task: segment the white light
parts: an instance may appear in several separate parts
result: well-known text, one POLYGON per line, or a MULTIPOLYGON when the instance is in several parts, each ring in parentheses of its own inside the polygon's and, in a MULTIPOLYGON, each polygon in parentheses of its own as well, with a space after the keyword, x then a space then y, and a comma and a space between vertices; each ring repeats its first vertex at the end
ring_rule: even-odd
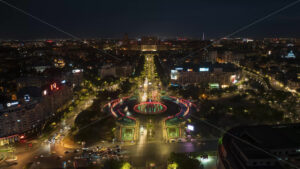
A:
POLYGON ((271 55, 272 53, 272 51, 270 49, 268 52, 268 55, 271 55))
POLYGON ((228 88, 230 86, 228 85, 221 85, 221 88, 228 88))
POLYGON ((189 125, 187 126, 188 130, 193 131, 194 131, 194 126, 193 125, 189 125))
POLYGON ((47 90, 44 90, 43 93, 44 96, 47 95, 47 90))
POLYGON ((10 106, 18 105, 20 103, 18 101, 14 101, 14 102, 7 103, 7 107, 12 107, 10 106))
POLYGON ((209 68, 199 68, 200 73, 201 72, 205 72, 209 71, 209 68))
POLYGON ((212 159, 210 158, 201 158, 201 162, 202 164, 206 164, 210 162, 212 159))
POLYGON ((206 158, 200 157, 200 156, 196 158, 197 160, 201 162, 201 164, 205 165, 209 165, 207 164, 214 162, 212 157, 209 157, 209 156, 206 158))
POLYGON ((74 69, 73 68, 72 73, 78 73, 83 72, 83 69, 74 69))
POLYGON ((66 80, 62 80, 61 83, 64 84, 66 83, 66 80))

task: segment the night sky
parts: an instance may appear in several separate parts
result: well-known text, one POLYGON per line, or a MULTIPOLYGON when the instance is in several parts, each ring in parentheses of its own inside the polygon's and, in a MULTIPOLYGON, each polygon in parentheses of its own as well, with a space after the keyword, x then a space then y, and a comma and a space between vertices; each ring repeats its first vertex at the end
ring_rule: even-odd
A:
MULTIPOLYGON (((33 0, 5 0, 8 2, 72 34, 81 38, 106 37, 122 37, 124 33, 128 33, 130 37, 149 35, 164 37, 191 37, 200 38, 204 31, 207 38, 217 38, 231 33, 239 28, 248 24, 256 19, 260 18, 296 0, 146 0, 104 0, 33 0)), ((24 39, 47 38, 69 38, 68 36, 53 29, 11 8, 0 2, 0 39, 24 39)), ((298 4, 236 35, 237 36, 258 38, 265 37, 300 37, 300 2, 298 4)))

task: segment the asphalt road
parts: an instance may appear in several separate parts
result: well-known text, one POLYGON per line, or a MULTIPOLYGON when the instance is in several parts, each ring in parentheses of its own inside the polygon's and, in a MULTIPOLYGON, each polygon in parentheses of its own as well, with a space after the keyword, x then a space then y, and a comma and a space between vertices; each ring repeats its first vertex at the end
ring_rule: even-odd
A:
POLYGON ((139 139, 136 145, 131 145, 123 147, 123 151, 128 154, 130 160, 133 166, 139 168, 143 168, 148 167, 149 163, 153 163, 159 168, 165 168, 167 164, 167 160, 172 152, 179 153, 200 152, 217 151, 218 140, 202 141, 200 145, 198 142, 173 143, 167 143, 163 140, 162 131, 163 131, 161 122, 163 118, 160 116, 146 116, 139 118, 140 124, 144 127, 150 124, 154 127, 151 129, 153 134, 152 136, 149 136, 150 128, 144 130, 144 133, 139 135, 139 139))
POLYGON ((201 142, 204 144, 199 144, 190 142, 182 143, 164 143, 157 141, 151 141, 146 143, 142 145, 137 145, 127 146, 123 148, 123 151, 127 152, 129 156, 130 161, 131 161, 133 166, 140 168, 145 167, 150 163, 155 163, 157 167, 158 166, 165 166, 169 157, 170 153, 174 152, 179 153, 197 152, 201 152, 216 151, 218 142, 217 140, 212 140, 214 141, 209 141, 201 142))

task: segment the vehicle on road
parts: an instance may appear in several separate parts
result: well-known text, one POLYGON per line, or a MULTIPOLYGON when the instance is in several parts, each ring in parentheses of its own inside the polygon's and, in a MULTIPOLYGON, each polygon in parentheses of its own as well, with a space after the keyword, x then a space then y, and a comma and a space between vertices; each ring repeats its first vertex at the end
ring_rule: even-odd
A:
POLYGON ((179 143, 183 143, 188 141, 184 138, 178 138, 177 142, 179 143))
POLYGON ((169 142, 172 143, 176 143, 176 140, 174 139, 170 139, 169 142))

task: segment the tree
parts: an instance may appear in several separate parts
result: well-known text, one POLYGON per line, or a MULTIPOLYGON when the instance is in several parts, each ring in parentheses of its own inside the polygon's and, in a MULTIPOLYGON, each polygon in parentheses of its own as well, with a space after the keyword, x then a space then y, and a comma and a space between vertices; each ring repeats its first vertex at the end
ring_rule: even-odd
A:
POLYGON ((131 87, 132 89, 133 84, 131 83, 130 82, 128 79, 121 84, 121 89, 123 93, 128 93, 126 92, 130 91, 131 87))
POLYGON ((131 167, 130 163, 126 162, 124 164, 123 162, 121 169, 130 169, 131 167))
POLYGON ((168 165, 168 169, 177 169, 178 168, 178 164, 176 163, 172 163, 168 165))
POLYGON ((108 160, 104 163, 104 167, 102 168, 107 169, 130 169, 131 167, 130 163, 122 161, 116 160, 108 160))

